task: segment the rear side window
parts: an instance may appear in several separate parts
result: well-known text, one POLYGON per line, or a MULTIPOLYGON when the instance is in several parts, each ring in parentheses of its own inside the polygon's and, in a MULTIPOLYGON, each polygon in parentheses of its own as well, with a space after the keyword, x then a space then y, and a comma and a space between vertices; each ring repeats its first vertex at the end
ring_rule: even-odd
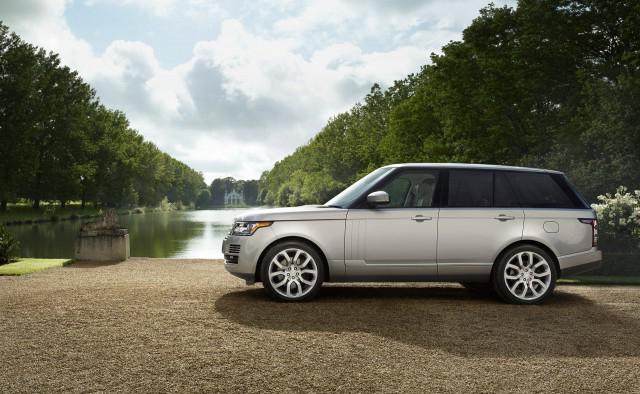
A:
POLYGON ((545 173, 509 172, 506 175, 510 184, 513 188, 522 207, 535 208, 572 208, 576 207, 573 200, 567 195, 563 189, 549 174, 545 173))
POLYGON ((451 170, 449 173, 448 207, 488 207, 492 206, 493 198, 493 172, 489 171, 471 170, 451 170))
POLYGON ((520 205, 518 200, 513 189, 510 184, 505 173, 500 171, 495 172, 494 185, 494 207, 519 207, 520 205))

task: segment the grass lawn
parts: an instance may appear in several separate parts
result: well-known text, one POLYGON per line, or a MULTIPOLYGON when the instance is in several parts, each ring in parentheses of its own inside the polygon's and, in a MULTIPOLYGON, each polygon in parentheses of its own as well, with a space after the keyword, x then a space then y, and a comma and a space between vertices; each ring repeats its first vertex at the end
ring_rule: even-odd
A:
POLYGON ((576 277, 561 278, 559 281, 560 284, 585 285, 600 284, 607 285, 640 285, 640 276, 580 276, 576 277))
POLYGON ((10 276, 23 275, 47 269, 47 268, 60 267, 70 264, 74 260, 68 259, 47 259, 23 258, 15 262, 3 265, 0 265, 0 276, 10 276))

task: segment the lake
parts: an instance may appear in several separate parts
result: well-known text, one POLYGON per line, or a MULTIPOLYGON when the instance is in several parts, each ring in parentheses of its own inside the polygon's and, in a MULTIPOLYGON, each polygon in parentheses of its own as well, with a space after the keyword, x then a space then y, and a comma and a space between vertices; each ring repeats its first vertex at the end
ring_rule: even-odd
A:
MULTIPOLYGON (((136 257, 183 258, 222 259, 221 244, 233 221, 234 217, 249 210, 248 209, 226 209, 191 211, 162 212, 120 216, 120 226, 128 229, 130 234, 131 256, 136 257)), ((7 226, 8 230, 14 235, 21 245, 19 254, 23 257, 58 258, 72 258, 74 254, 74 241, 81 225, 81 221, 63 221, 59 222, 7 226)))

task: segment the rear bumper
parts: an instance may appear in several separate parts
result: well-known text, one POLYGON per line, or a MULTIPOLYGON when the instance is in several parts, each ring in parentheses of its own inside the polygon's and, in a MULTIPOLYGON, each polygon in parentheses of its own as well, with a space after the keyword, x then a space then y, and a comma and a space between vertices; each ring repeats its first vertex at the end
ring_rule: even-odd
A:
POLYGON ((596 269, 601 266, 602 256, 602 252, 594 247, 587 251, 559 257, 558 260, 561 272, 560 276, 576 275, 582 273, 596 269))

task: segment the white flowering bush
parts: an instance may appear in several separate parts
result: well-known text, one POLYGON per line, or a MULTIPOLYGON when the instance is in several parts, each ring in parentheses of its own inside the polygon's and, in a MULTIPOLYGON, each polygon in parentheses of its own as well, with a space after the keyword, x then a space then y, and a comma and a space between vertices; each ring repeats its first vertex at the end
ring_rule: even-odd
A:
POLYGON ((640 238, 640 190, 635 190, 632 194, 625 186, 620 186, 612 196, 610 193, 598 196, 599 203, 592 204, 592 208, 596 211, 600 233, 607 239, 625 242, 626 241, 632 242, 637 245, 640 238))

